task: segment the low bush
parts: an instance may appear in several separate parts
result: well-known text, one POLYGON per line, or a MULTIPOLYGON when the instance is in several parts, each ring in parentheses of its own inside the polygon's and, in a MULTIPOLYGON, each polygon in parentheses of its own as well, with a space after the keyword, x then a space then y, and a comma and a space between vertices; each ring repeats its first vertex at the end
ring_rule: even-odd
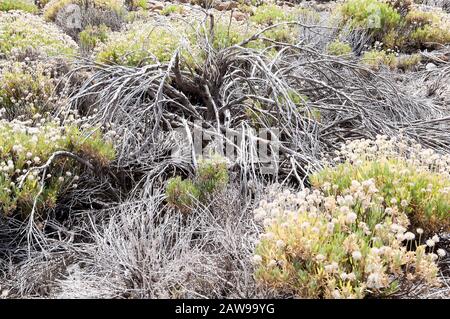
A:
POLYGON ((352 49, 350 45, 347 43, 337 40, 335 40, 327 45, 327 49, 326 50, 328 54, 337 56, 348 55, 352 53, 352 49))
POLYGON ((380 41, 385 49, 393 49, 397 48, 403 51, 409 51, 417 49, 429 48, 433 48, 450 42, 450 17, 443 13, 436 11, 423 11, 415 7, 407 0, 394 0, 390 1, 372 0, 348 0, 340 7, 340 11, 343 17, 343 21, 350 24, 351 28, 366 29, 370 31, 372 36, 372 42, 380 41))
POLYGON ((99 26, 93 26, 89 25, 78 35, 79 39, 80 47, 82 50, 89 51, 93 50, 99 43, 104 43, 107 41, 109 32, 112 31, 105 25, 103 24, 99 26))
POLYGON ((406 232, 408 221, 402 210, 394 206, 385 207, 383 200, 378 195, 375 180, 365 180, 344 190, 342 195, 336 195, 330 187, 325 193, 319 190, 307 190, 296 193, 276 191, 271 193, 269 201, 263 200, 255 211, 255 219, 264 223, 264 231, 256 247, 254 258, 256 280, 282 296, 290 295, 301 298, 363 298, 367 296, 388 296, 405 287, 428 287, 439 285, 437 266, 435 262, 438 257, 435 253, 426 253, 426 246, 417 244, 414 233, 406 232), (415 241, 418 246, 415 251, 409 250, 415 241))
POLYGON ((166 199, 169 205, 176 208, 183 213, 187 213, 191 211, 197 201, 204 202, 208 199, 208 197, 218 191, 222 190, 228 185, 229 179, 228 170, 226 162, 222 157, 216 155, 209 158, 201 158, 198 162, 198 168, 195 176, 192 180, 188 179, 182 180, 180 176, 169 179, 166 189, 166 199))
POLYGON ((30 13, 36 13, 37 11, 37 7, 32 1, 26 0, 0 0, 0 11, 4 11, 19 10, 24 11, 30 13))
POLYGON ((3 67, 0 71, 0 108, 4 108, 6 115, 9 119, 13 119, 18 116, 24 116, 30 118, 37 114, 43 114, 54 109, 58 98, 54 95, 56 88, 55 80, 52 76, 52 70, 50 65, 39 62, 36 63, 12 62, 3 67))
POLYGON ((412 227, 421 227, 428 233, 450 230, 450 177, 449 173, 450 161, 450 156, 438 154, 429 149, 423 149, 418 145, 402 140, 390 139, 380 136, 375 141, 369 140, 358 140, 345 145, 339 153, 336 159, 338 163, 315 174, 310 178, 312 185, 316 188, 324 190, 328 189, 329 193, 345 196, 350 188, 366 180, 372 180, 379 194, 382 203, 406 214, 411 222, 412 227))
POLYGON ((44 18, 48 21, 55 21, 59 11, 65 7, 69 5, 77 5, 81 8, 92 7, 103 10, 119 12, 123 10, 123 4, 121 0, 59 0, 52 0, 45 5, 43 14, 44 18))
POLYGON ((167 27, 139 21, 130 25, 126 31, 112 33, 109 39, 104 44, 102 43, 95 49, 95 53, 97 61, 107 63, 112 63, 130 66, 135 66, 170 61, 175 51, 180 48, 181 56, 184 63, 193 63, 197 54, 195 48, 192 47, 180 27, 175 26, 171 27, 167 27))
POLYGON ((166 6, 160 11, 161 16, 162 15, 163 15, 167 16, 175 13, 180 14, 184 13, 184 10, 182 6, 181 5, 171 4, 166 6))
POLYGON ((12 121, 0 120, 0 168, 2 172, 0 176, 0 212, 5 215, 11 215, 26 218, 35 206, 35 217, 44 214, 46 210, 55 206, 58 195, 70 187, 76 187, 77 173, 82 164, 69 157, 56 157, 46 171, 35 169, 44 164, 51 158, 52 154, 58 151, 66 151, 77 154, 90 161, 105 164, 114 158, 114 149, 112 145, 102 140, 101 134, 79 129, 74 126, 61 127, 55 122, 38 121, 34 125, 32 121, 21 122, 17 120, 12 121), (41 191, 41 182, 45 185, 41 191))
POLYGON ((190 179, 182 180, 180 176, 173 178, 169 179, 166 188, 166 199, 169 205, 177 209, 183 213, 188 213, 199 199, 200 195, 200 192, 190 179))
POLYGON ((3 55, 7 58, 25 51, 29 49, 35 50, 46 56, 71 56, 76 53, 78 46, 72 39, 63 33, 55 26, 46 22, 39 17, 28 13, 16 11, 0 15, 0 27, 2 31, 0 34, 0 56, 3 55))
POLYGON ((362 63, 370 67, 371 69, 378 70, 383 66, 386 66, 391 69, 395 69, 397 66, 397 59, 395 53, 388 53, 384 50, 369 50, 371 51, 364 52, 361 58, 361 63, 362 63))

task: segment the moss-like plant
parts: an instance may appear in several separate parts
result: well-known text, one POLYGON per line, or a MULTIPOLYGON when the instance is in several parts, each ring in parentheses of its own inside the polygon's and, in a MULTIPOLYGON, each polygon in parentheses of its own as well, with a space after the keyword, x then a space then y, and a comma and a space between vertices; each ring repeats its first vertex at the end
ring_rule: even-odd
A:
POLYGON ((348 55, 352 53, 352 49, 350 45, 347 43, 337 40, 334 41, 328 44, 326 50, 328 54, 337 56, 348 55))
POLYGON ((40 52, 45 55, 50 56, 60 56, 62 55, 71 56, 75 54, 77 49, 77 44, 69 37, 63 33, 55 26, 46 22, 39 17, 32 14, 16 11, 5 13, 0 15, 0 53, 8 57, 12 55, 26 50, 30 48, 40 52))
POLYGON ((38 9, 36 5, 31 1, 27 0, 0 0, 0 11, 4 11, 19 10, 24 11, 30 13, 36 13, 38 9))
POLYGON ((28 217, 34 206, 36 218, 45 213, 46 209, 54 207, 59 194, 69 186, 76 187, 76 174, 81 167, 79 162, 67 157, 55 158, 46 172, 33 168, 43 165, 56 151, 67 151, 77 154, 90 161, 105 164, 114 158, 114 147, 103 140, 100 133, 91 134, 87 131, 83 131, 74 126, 61 127, 56 123, 50 122, 33 125, 29 122, 10 121, 0 120, 0 213, 7 215, 16 215, 23 218, 28 217), (41 193, 41 184, 44 180, 44 187, 41 193))
POLYGON ((189 212, 192 208, 196 201, 198 201, 200 196, 200 192, 190 179, 182 180, 180 176, 177 177, 169 179, 168 183, 166 187, 166 199, 169 205, 177 209, 183 213, 189 212))
POLYGON ((166 189, 166 199, 169 205, 176 208, 183 213, 189 213, 197 201, 205 202, 210 195, 225 188, 228 184, 229 178, 227 166, 223 157, 216 155, 205 159, 201 158, 198 162, 198 169, 194 178, 182 180, 180 176, 169 179, 166 189))

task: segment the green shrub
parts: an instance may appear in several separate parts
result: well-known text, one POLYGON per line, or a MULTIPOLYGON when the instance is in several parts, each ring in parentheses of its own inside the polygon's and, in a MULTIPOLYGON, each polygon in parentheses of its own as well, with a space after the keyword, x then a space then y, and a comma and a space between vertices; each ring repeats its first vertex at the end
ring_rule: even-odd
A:
POLYGON ((384 137, 379 137, 376 141, 364 140, 352 142, 343 147, 338 159, 342 163, 326 168, 310 177, 310 181, 313 186, 324 190, 332 185, 334 194, 345 195, 345 191, 355 184, 367 180, 372 180, 385 205, 390 205, 405 213, 411 221, 413 227, 422 227, 427 233, 437 232, 442 229, 446 231, 450 231, 450 177, 448 173, 450 165, 450 156, 437 154, 430 150, 421 149, 418 145, 408 145, 405 141, 388 140, 384 137))
POLYGON ((196 175, 193 180, 189 179, 182 180, 180 176, 169 179, 166 189, 166 199, 169 205, 178 209, 183 213, 188 213, 192 210, 193 206, 197 201, 204 202, 207 200, 210 195, 225 188, 228 184, 229 178, 226 162, 222 157, 216 155, 206 159, 199 159, 196 175))
POLYGON ((0 0, 0 11, 21 10, 30 13, 35 13, 37 12, 37 8, 35 4, 31 1, 27 0, 0 0))
POLYGON ((47 23, 37 16, 27 13, 16 11, 0 14, 0 27, 2 32, 0 32, 0 53, 8 57, 31 48, 47 56, 56 56, 63 55, 70 56, 76 53, 77 45, 71 38, 64 34, 55 26, 47 23))
POLYGON ((395 208, 388 207, 392 212, 388 214, 382 199, 378 198, 373 180, 365 180, 342 191, 343 195, 337 195, 332 192, 307 189, 297 193, 274 191, 269 193, 270 201, 263 200, 255 211, 255 220, 263 221, 264 232, 256 246, 254 258, 256 280, 282 296, 290 295, 301 298, 362 298, 368 296, 387 296, 398 291, 402 287, 428 287, 440 284, 437 278, 438 268, 435 262, 437 255, 426 252, 426 245, 420 245, 415 240, 415 234, 406 231, 408 222, 402 211, 395 208), (407 251, 414 243, 418 246, 415 251, 407 251))
POLYGON ((226 161, 222 158, 218 156, 212 156, 211 158, 207 158, 199 159, 198 164, 198 168, 195 180, 195 183, 201 194, 201 197, 204 198, 209 194, 211 194, 226 187, 228 183, 229 179, 227 165, 226 161))
POLYGON ((385 2, 378 0, 347 0, 341 7, 341 12, 345 22, 350 22, 351 26, 355 28, 366 28, 371 27, 371 22, 370 18, 375 14, 379 19, 380 24, 378 32, 383 32, 383 30, 394 28, 398 26, 401 20, 401 16, 395 9, 385 2))
POLYGON ((0 72, 0 108, 4 108, 9 118, 12 119, 21 115, 28 115, 27 119, 38 113, 42 114, 53 109, 54 102, 50 98, 56 89, 56 85, 49 73, 49 66, 43 63, 27 64, 23 62, 16 62, 5 65, 0 72))
POLYGON ((176 49, 180 48, 182 62, 187 63, 193 63, 197 54, 196 49, 192 47, 182 31, 181 27, 175 25, 171 28, 159 25, 137 21, 129 26, 126 31, 112 33, 110 37, 105 44, 100 43, 98 47, 95 49, 97 61, 107 63, 113 63, 130 66, 135 66, 170 61, 176 49))
POLYGON ((381 69, 379 68, 383 65, 384 65, 394 70, 397 66, 397 59, 394 53, 387 53, 386 51, 382 50, 372 50, 364 53, 361 59, 361 62, 366 65, 375 70, 381 69))
POLYGON ((33 125, 29 122, 25 122, 0 120, 0 168, 2 172, 0 176, 0 213, 7 215, 16 215, 22 218, 26 217, 31 213, 35 199, 37 198, 36 207, 38 216, 44 214, 46 210, 55 206, 58 194, 69 187, 76 187, 76 174, 80 168, 80 164, 72 159, 64 157, 56 158, 47 171, 45 176, 43 192, 39 195, 43 171, 31 169, 34 167, 38 167, 44 164, 54 152, 62 150, 70 151, 94 162, 105 164, 114 158, 114 147, 102 139, 100 133, 90 134, 90 138, 85 138, 90 132, 81 130, 74 126, 61 127, 57 124, 52 122, 42 122, 38 125, 33 125))
POLYGON ((381 41, 384 48, 389 49, 399 48, 405 51, 411 51, 412 49, 431 48, 450 42, 450 18, 448 15, 435 11, 426 12, 412 7, 410 1, 406 0, 394 0, 385 2, 380 0, 347 0, 340 8, 344 22, 348 22, 352 28, 370 29, 373 41, 381 41), (380 26, 371 25, 372 21, 372 17, 379 18, 380 26))
POLYGON ((162 15, 168 16, 175 13, 182 14, 184 13, 184 10, 182 6, 181 5, 171 4, 166 6, 160 11, 161 16, 162 15))
POLYGON ((285 13, 281 7, 271 4, 265 4, 256 8, 254 15, 251 17, 251 21, 259 24, 263 24, 270 25, 285 21, 289 19, 288 15, 285 13))
POLYGON ((326 49, 328 54, 337 56, 348 55, 352 53, 352 49, 350 45, 347 43, 337 40, 335 40, 327 45, 327 49, 326 49))
MULTIPOLYGON (((44 19, 48 21, 54 21, 59 11, 68 5, 73 4, 78 5, 81 7, 86 4, 86 0, 51 0, 44 8, 43 15, 44 19)), ((88 0, 88 3, 93 6, 100 9, 105 10, 119 12, 123 11, 123 1, 119 0, 88 0)))
POLYGON ((397 60, 397 67, 400 69, 405 70, 409 70, 413 69, 421 62, 422 58, 423 57, 419 54, 411 54, 413 55, 409 55, 398 57, 397 60))
POLYGON ((80 48, 88 51, 92 50, 100 43, 104 43, 107 41, 109 32, 111 31, 106 25, 102 24, 99 26, 94 26, 88 25, 84 30, 79 33, 79 38, 80 48))
POLYGON ((188 213, 192 208, 194 204, 198 201, 200 196, 200 192, 190 179, 182 180, 180 176, 173 178, 169 179, 168 183, 166 187, 166 198, 169 205, 179 210, 184 213, 188 213))

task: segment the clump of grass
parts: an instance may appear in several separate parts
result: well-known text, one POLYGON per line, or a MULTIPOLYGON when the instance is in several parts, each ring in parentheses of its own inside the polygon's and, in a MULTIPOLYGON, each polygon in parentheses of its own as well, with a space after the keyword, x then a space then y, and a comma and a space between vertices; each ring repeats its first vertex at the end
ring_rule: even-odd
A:
POLYGON ((104 43, 107 41, 109 32, 111 31, 106 25, 102 24, 100 26, 96 26, 88 25, 84 30, 79 33, 79 38, 80 48, 84 50, 89 51, 93 50, 100 43, 104 43))
POLYGON ((190 212, 197 201, 205 201, 216 192, 222 190, 228 185, 229 179, 228 171, 226 163, 224 159, 217 155, 211 156, 213 157, 199 159, 198 164, 198 168, 195 178, 182 180, 179 176, 170 179, 166 187, 166 199, 170 206, 174 207, 184 213, 190 212))

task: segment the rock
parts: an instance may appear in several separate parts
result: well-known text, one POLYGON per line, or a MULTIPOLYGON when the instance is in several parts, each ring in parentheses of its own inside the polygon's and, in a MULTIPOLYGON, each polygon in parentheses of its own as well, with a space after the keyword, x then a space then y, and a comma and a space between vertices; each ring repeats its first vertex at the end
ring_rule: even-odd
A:
POLYGON ((148 10, 151 11, 158 11, 163 9, 164 8, 164 4, 162 2, 156 1, 150 1, 152 2, 148 2, 148 10))
POLYGON ((426 70, 428 71, 431 71, 437 69, 437 66, 434 64, 430 62, 430 64, 429 62, 426 66, 426 70))
POLYGON ((245 13, 239 12, 235 12, 234 11, 233 16, 236 21, 244 21, 248 19, 248 17, 245 13))
POLYGON ((218 2, 214 7, 216 10, 221 11, 229 10, 237 8, 238 5, 237 2, 231 1, 226 1, 222 2, 218 2))

